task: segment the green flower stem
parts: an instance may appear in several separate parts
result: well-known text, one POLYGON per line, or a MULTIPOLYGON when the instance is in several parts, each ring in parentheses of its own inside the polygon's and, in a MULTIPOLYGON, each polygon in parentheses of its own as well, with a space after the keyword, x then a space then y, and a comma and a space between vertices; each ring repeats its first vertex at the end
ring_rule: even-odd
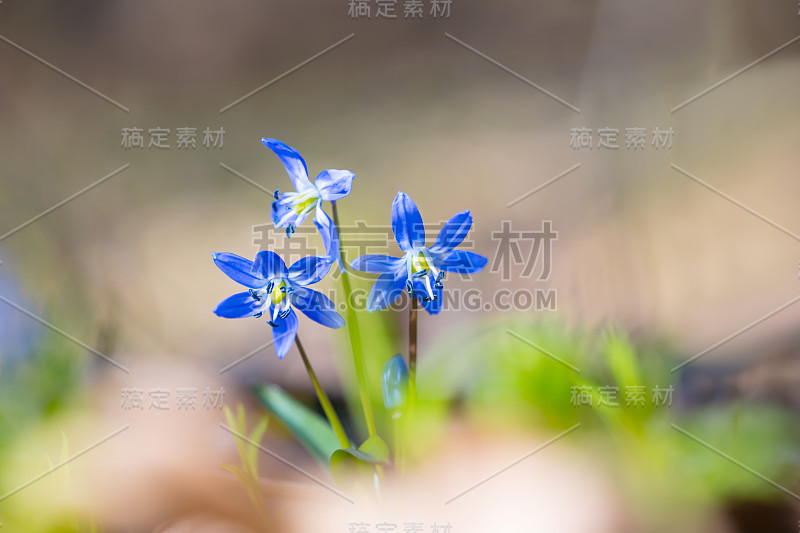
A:
POLYGON ((298 335, 295 339, 296 344, 306 368, 315 390, 319 401, 330 423, 340 442, 342 448, 349 448, 351 445, 346 433, 327 395, 322 388, 313 369, 305 351, 301 343, 298 335))
POLYGON ((408 368, 409 372, 408 393, 408 398, 409 406, 413 407, 416 401, 416 372, 417 350, 417 328, 418 302, 416 297, 411 297, 411 302, 409 314, 409 339, 408 343, 409 355, 409 363, 408 368))
MULTIPOLYGON (((351 304, 352 288, 348 271, 344 268, 340 268, 346 303, 346 322, 352 349, 360 396, 369 436, 377 435, 375 422, 368 390, 368 384, 366 364, 356 313, 351 304)), ((342 249, 340 227, 337 204, 332 200, 333 221, 340 240, 339 254, 342 264, 345 263, 342 249)))
POLYGON ((405 459, 404 446, 405 434, 403 430, 405 420, 402 416, 402 410, 398 408, 392 415, 394 434, 394 463, 397 470, 401 474, 405 472, 405 459))

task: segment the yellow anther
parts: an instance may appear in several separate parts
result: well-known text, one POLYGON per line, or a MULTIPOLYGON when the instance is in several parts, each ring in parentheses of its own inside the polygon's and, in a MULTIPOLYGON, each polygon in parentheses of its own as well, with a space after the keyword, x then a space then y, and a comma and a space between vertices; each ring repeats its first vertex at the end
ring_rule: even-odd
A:
POLYGON ((285 281, 282 281, 275 283, 271 292, 270 295, 271 300, 274 305, 280 304, 286 296, 288 294, 280 289, 288 287, 285 281))
POLYGON ((309 197, 309 198, 303 201, 292 206, 292 208, 298 215, 308 210, 317 202, 317 198, 313 197, 309 197))
POLYGON ((411 270, 412 274, 417 273, 423 271, 429 271, 430 268, 426 257, 424 253, 420 251, 414 255, 411 259, 411 270))

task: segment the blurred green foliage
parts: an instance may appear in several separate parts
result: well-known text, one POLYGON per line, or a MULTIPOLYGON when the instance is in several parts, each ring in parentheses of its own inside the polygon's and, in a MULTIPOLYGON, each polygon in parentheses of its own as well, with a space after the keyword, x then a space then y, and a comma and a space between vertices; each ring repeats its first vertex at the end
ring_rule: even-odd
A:
POLYGON ((245 412, 243 404, 237 404, 236 415, 226 406, 224 410, 225 417, 229 427, 232 432, 241 465, 223 464, 222 467, 233 474, 242 485, 253 505, 259 512, 263 512, 263 498, 260 488, 260 482, 258 466, 259 446, 268 426, 269 418, 261 417, 252 430, 248 431, 245 412))
MULTIPOLYGON (((70 480, 68 466, 59 466, 69 455, 69 448, 66 436, 61 433, 60 454, 26 459, 39 465, 35 471, 25 474, 30 477, 58 466, 53 474, 24 490, 33 490, 38 497, 44 494, 48 498, 53 498, 52 502, 40 502, 41 507, 49 505, 49 512, 30 513, 30 498, 22 492, 12 494, 21 481, 8 473, 19 471, 21 454, 31 436, 57 418, 75 411, 83 406, 82 384, 86 383, 88 368, 94 356, 73 342, 40 324, 4 302, 0 302, 0 320, 15 324, 15 330, 3 333, 29 335, 25 342, 16 342, 12 339, 4 338, 0 351, 0 471, 6 473, 0 477, 0 493, 8 497, 0 502, 0 520, 5 530, 33 532, 94 532, 97 526, 90 517, 78 517, 54 504, 61 495, 69 494, 70 480)), ((48 312, 41 315, 44 320, 60 323, 68 319, 72 331, 90 331, 91 313, 84 309, 80 298, 68 299, 48 303, 48 312)), ((26 298, 21 283, 17 282, 16 290, 11 291, 5 286, 3 294, 16 304, 36 313, 37 307, 26 298)), ((65 292, 78 291, 78 286, 70 286, 65 292)), ((51 445, 57 449, 58 442, 54 441, 51 445)))
POLYGON ((458 329, 442 334, 434 346, 422 348, 422 361, 429 360, 421 374, 423 396, 455 399, 462 403, 467 416, 482 427, 522 430, 547 427, 560 432, 580 423, 580 430, 569 437, 599 465, 604 465, 648 524, 662 524, 665 530, 676 526, 694 512, 735 500, 786 500, 787 494, 771 482, 797 492, 797 466, 800 462, 800 426, 796 416, 775 406, 738 402, 701 406, 684 405, 678 375, 669 371, 678 362, 666 344, 641 342, 636 348, 624 333, 611 329, 570 329, 562 324, 546 320, 532 321, 515 320, 498 322, 484 329, 458 329), (627 405, 624 394, 627 386, 645 387, 644 405, 627 405), (664 388, 674 387, 673 399, 668 405, 656 404, 652 397, 654 387, 664 388), (616 388, 618 406, 600 405, 600 387, 616 388), (575 405, 573 394, 579 386, 591 391, 592 405, 575 405))

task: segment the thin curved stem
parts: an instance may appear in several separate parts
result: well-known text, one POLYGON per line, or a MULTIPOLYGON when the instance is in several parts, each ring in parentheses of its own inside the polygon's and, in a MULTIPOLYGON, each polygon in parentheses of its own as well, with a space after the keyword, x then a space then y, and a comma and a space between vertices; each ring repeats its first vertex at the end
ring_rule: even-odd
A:
POLYGON ((350 443, 346 433, 327 395, 322 388, 313 369, 305 351, 301 343, 298 334, 295 338, 295 342, 317 395, 319 401, 343 449, 344 448, 350 448, 350 443))
MULTIPOLYGON (((369 437, 377 434, 375 422, 368 390, 368 382, 365 358, 356 313, 351 304, 352 290, 348 271, 344 268, 340 268, 346 303, 346 322, 350 339, 361 401, 369 437)), ((335 201, 332 201, 333 222, 339 238, 339 252, 341 263, 345 263, 342 249, 340 227, 337 205, 335 201)))
POLYGON ((416 400, 416 375, 417 353, 417 328, 418 302, 416 297, 412 296, 409 314, 409 339, 408 343, 409 355, 409 386, 408 390, 409 396, 408 400, 410 406, 414 407, 416 400))
POLYGON ((394 461, 397 471, 402 474, 405 472, 405 454, 404 450, 405 434, 403 430, 405 422, 405 420, 402 416, 402 410, 398 409, 392 415, 394 439, 394 461))

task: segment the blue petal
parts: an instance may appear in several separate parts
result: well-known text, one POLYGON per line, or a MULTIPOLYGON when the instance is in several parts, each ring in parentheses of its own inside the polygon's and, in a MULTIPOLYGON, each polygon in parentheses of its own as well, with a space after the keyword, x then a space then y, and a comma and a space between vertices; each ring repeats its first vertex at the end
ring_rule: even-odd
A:
POLYGON ((314 223, 320 233, 326 251, 327 257, 330 262, 339 262, 341 269, 338 231, 330 218, 323 210, 319 204, 315 211, 314 223))
POLYGON ((314 184, 320 192, 320 197, 326 201, 334 201, 342 198, 350 194, 352 188, 352 184, 355 174, 349 171, 345 170, 328 169, 320 173, 315 180, 314 184))
POLYGON ((395 272, 402 268, 404 264, 404 259, 384 255, 372 254, 368 254, 356 258, 351 264, 351 268, 358 271, 372 273, 380 273, 395 272))
MULTIPOLYGON (((273 201, 271 205, 271 220, 277 225, 280 220, 288 213, 290 212, 294 213, 289 206, 285 204, 279 205, 277 201, 273 201)), ((282 225, 278 227, 283 227, 282 225)))
POLYGON ((295 340, 298 328, 298 320, 296 315, 291 308, 286 318, 277 320, 277 327, 272 327, 273 337, 273 342, 278 358, 282 359, 290 349, 295 340))
POLYGON ((423 300, 423 296, 427 297, 427 291, 425 283, 417 278, 414 282, 414 288, 419 302, 422 306, 429 314, 434 315, 438 314, 441 311, 443 303, 443 289, 439 289, 433 288, 433 293, 436 299, 430 300, 423 300))
POLYGON ((283 164, 294 186, 296 191, 300 192, 312 186, 308 177, 308 173, 306 163, 297 151, 280 141, 273 139, 262 138, 262 143, 273 151, 278 157, 283 164))
POLYGON ((439 269, 449 272, 464 274, 476 273, 483 269, 489 259, 476 253, 463 250, 455 250, 446 254, 435 256, 433 259, 434 266, 439 269))
POLYGON ((379 276, 370 293, 368 299, 367 308, 370 312, 379 311, 389 305, 402 295, 405 289, 406 283, 406 276, 402 272, 398 275, 394 273, 384 273, 379 276))
POLYGON ((326 276, 330 269, 331 263, 326 257, 318 256, 309 256, 301 259, 290 266, 288 272, 288 277, 293 285, 304 286, 313 284, 318 282, 326 276))
POLYGON ((328 297, 321 293, 305 287, 297 287, 291 295, 291 299, 292 305, 301 311, 309 318, 327 327, 334 328, 339 328, 345 325, 344 320, 335 309, 335 305, 328 297))
POLYGON ((430 249, 434 253, 442 253, 449 252, 462 243, 471 228, 472 222, 472 217, 470 211, 466 210, 456 214, 443 226, 437 237, 436 244, 430 249))
POLYGON ((241 292, 233 295, 220 302, 213 311, 216 315, 225 318, 241 318, 251 316, 255 310, 261 308, 261 303, 252 298, 249 292, 241 292))
POLYGON ((268 282, 255 267, 252 261, 231 253, 212 253, 212 257, 214 262, 222 272, 238 283, 250 288, 263 288, 268 282))
POLYGON ((398 193, 392 204, 392 227, 396 240, 403 251, 408 251, 414 248, 425 246, 425 232, 421 215, 417 207, 411 198, 403 192, 398 193))
POLYGON ((288 273, 285 263, 279 255, 271 251, 262 251, 257 254, 253 268, 261 273, 264 279, 279 278, 283 278, 287 277, 288 273))
POLYGON ((274 223, 276 228, 286 228, 289 226, 296 228, 302 224, 309 213, 305 212, 299 214, 290 208, 288 211, 284 211, 282 215, 277 219, 273 218, 274 223))

